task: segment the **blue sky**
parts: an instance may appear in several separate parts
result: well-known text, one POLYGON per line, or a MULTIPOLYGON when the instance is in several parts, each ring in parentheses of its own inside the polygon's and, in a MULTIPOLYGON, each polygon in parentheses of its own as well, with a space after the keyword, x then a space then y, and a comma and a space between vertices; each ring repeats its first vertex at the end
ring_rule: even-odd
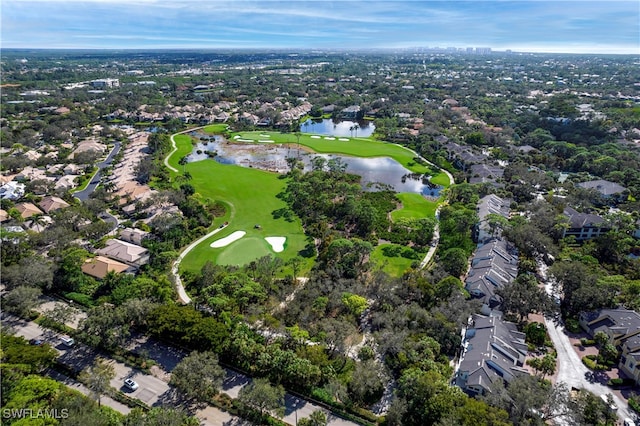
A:
POLYGON ((156 0, 2 0, 0 46, 4 48, 254 48, 397 48, 423 46, 488 47, 498 50, 580 53, 617 53, 640 54, 640 2, 621 0, 521 0, 517 1, 397 0, 284 1, 156 0))

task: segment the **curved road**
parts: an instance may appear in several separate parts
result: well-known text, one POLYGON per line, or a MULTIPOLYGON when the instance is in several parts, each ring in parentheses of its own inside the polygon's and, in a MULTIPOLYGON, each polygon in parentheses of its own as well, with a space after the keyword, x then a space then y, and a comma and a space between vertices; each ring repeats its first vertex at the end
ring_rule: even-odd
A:
MULTIPOLYGON (((626 402, 617 396, 609 387, 591 379, 594 373, 584 365, 575 350, 568 336, 562 323, 551 318, 545 316, 545 323, 549 335, 557 352, 558 368, 556 383, 564 382, 571 388, 582 388, 598 396, 602 395, 611 394, 618 409, 617 414, 621 421, 625 418, 634 418, 626 402)), ((553 280, 549 278, 547 272, 548 268, 544 263, 540 262, 538 268, 547 293, 552 297, 556 296, 553 291, 553 280)))
POLYGON ((89 183, 85 189, 81 191, 74 193, 74 197, 78 198, 81 201, 86 201, 89 197, 91 193, 95 191, 101 180, 101 171, 105 168, 110 165, 114 158, 119 152, 121 147, 121 143, 116 141, 114 144, 114 147, 108 155, 106 159, 99 163, 98 164, 98 169, 92 177, 89 183))

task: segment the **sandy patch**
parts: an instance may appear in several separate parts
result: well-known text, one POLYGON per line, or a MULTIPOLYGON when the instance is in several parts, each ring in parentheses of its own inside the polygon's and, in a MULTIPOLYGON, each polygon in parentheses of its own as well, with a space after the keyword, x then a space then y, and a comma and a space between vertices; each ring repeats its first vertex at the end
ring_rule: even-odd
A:
POLYGON ((284 249, 284 244, 286 240, 286 237, 265 237, 265 239, 271 246, 273 250, 273 251, 278 253, 283 251, 284 249))
POLYGON ((324 139, 329 140, 335 140, 335 138, 333 137, 324 137, 324 139))
POLYGON ((261 134, 258 136, 265 138, 270 138, 271 136, 267 134, 261 134))
POLYGON ((273 143, 273 141, 271 140, 259 140, 260 143, 273 143))
POLYGON ((313 135, 309 137, 311 137, 311 138, 315 139, 319 139, 322 137, 315 135, 313 135))
POLYGON ((345 138, 339 138, 340 141, 349 141, 349 139, 345 138))
POLYGON ((210 244, 210 247, 215 248, 219 248, 224 247, 239 239, 243 237, 246 233, 245 231, 236 231, 231 234, 230 235, 215 241, 210 244))
POLYGON ((254 140, 246 139, 239 138, 238 140, 237 138, 237 141, 244 142, 254 142, 254 140))
POLYGON ((240 135, 236 135, 232 138, 235 139, 239 139, 242 137, 240 135))

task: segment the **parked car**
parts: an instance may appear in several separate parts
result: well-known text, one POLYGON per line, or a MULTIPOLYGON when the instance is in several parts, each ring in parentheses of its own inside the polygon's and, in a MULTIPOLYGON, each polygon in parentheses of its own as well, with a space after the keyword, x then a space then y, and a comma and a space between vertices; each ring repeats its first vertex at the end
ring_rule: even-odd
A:
POLYGON ((132 379, 129 378, 124 380, 124 386, 133 391, 137 390, 139 386, 137 382, 136 382, 132 379))
POLYGON ((32 345, 39 346, 43 344, 43 341, 41 339, 33 338, 35 339, 32 339, 28 342, 32 345))
POLYGON ((629 418, 625 418, 623 422, 623 425, 626 426, 635 426, 635 422, 631 419, 629 418))
POLYGON ((73 346, 75 342, 73 338, 66 336, 62 336, 61 339, 62 343, 66 346, 68 347, 72 347, 73 346))

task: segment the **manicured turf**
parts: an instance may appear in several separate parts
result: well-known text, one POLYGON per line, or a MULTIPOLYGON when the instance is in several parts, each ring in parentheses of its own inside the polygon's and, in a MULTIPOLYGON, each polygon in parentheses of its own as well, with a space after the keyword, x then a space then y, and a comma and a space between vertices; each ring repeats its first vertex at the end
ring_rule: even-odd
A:
POLYGON ((205 133, 214 134, 219 134, 223 133, 227 130, 228 126, 227 124, 212 124, 214 125, 209 125, 205 127, 203 129, 205 133))
POLYGON ((396 195, 402 201, 402 208, 394 211, 391 214, 393 220, 397 220, 401 218, 411 218, 418 219, 426 217, 434 217, 438 202, 425 199, 422 195, 414 193, 400 193, 396 195))
MULTIPOLYGON (((397 145, 373 140, 369 138, 353 138, 347 137, 348 141, 340 141, 338 137, 333 140, 324 139, 322 135, 320 139, 312 138, 310 134, 301 134, 299 138, 299 143, 319 153, 329 153, 342 154, 361 157, 380 157, 384 156, 393 158, 405 167, 413 172, 424 173, 430 170, 426 167, 415 163, 413 159, 415 155, 412 152, 397 145)), ((298 139, 295 134, 287 133, 263 132, 239 132, 231 135, 238 135, 243 139, 258 141, 266 138, 259 136, 266 134, 270 135, 270 139, 277 143, 287 143, 298 144, 298 139)))
POLYGON ((246 236, 222 249, 217 249, 221 251, 217 258, 217 263, 224 265, 235 265, 240 266, 248 263, 256 259, 270 254, 275 255, 268 244, 263 238, 255 237, 251 237, 247 238, 246 236))
MULTIPOLYGON (((209 238, 192 250, 182 261, 181 268, 185 270, 198 271, 207 260, 217 262, 220 255, 225 263, 237 264, 241 258, 249 261, 270 253, 285 260, 295 257, 305 246, 306 240, 300 221, 297 219, 292 222, 273 218, 272 211, 286 207, 285 203, 275 196, 284 189, 285 181, 278 178, 278 174, 232 165, 224 165, 210 160, 188 163, 185 168, 192 176, 191 183, 204 199, 220 200, 229 204, 232 210, 228 219, 229 227, 209 238), (222 248, 211 248, 210 245, 213 241, 226 236, 238 230, 242 230, 248 232, 242 239, 222 248), (281 253, 274 253, 264 238, 268 236, 287 236, 287 248, 281 253), (254 242, 257 247, 253 250, 249 250, 245 240, 254 242), (254 225, 260 225, 260 229, 256 229, 254 225), (242 250, 237 249, 239 243, 242 250)), ((310 267, 312 263, 309 259, 306 266, 310 267)))

